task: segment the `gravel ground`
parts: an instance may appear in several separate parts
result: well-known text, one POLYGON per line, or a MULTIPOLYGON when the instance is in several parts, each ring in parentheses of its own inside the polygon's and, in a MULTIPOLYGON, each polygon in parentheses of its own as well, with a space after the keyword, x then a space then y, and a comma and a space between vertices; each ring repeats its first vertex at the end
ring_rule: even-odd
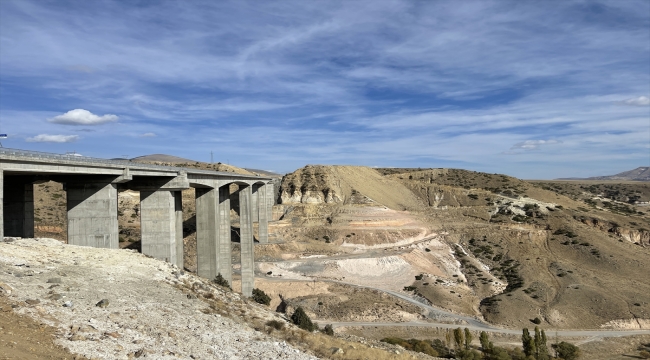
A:
POLYGON ((56 342, 73 352, 91 358, 106 359, 154 358, 159 359, 316 359, 311 356, 253 329, 237 316, 227 317, 210 310, 208 298, 223 304, 222 312, 235 312, 263 322, 269 319, 279 319, 277 315, 263 308, 240 299, 238 294, 227 292, 194 275, 183 272, 173 265, 153 259, 129 250, 113 250, 67 245, 52 239, 6 239, 0 243, 0 290, 22 305, 15 309, 17 313, 27 315, 58 329, 56 342))

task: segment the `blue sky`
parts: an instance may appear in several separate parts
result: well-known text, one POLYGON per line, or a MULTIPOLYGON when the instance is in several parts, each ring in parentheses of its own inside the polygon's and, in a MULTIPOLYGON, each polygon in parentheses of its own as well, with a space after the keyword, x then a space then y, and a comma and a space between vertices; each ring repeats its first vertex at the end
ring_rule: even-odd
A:
POLYGON ((61 153, 72 150, 87 156, 112 157, 165 153, 202 161, 213 159, 239 166, 287 172, 308 164, 339 164, 404 167, 453 167, 539 179, 560 177, 606 175, 650 164, 650 1, 375 1, 60 1, 1 0, 0 5, 0 131, 10 136, 1 142, 6 147, 61 153))

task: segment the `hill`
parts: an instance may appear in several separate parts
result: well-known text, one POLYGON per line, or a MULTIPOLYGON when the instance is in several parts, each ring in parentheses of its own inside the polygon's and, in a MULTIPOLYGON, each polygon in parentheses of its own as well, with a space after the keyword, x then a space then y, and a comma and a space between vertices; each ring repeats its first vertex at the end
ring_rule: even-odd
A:
POLYGON ((561 178, 556 180, 604 180, 627 181, 650 181, 650 167, 639 167, 632 170, 622 172, 614 175, 604 176, 600 176, 585 178, 561 178))
MULTIPOLYGON (((308 166, 285 176, 281 186, 283 211, 275 232, 287 243, 296 244, 299 254, 293 254, 284 246, 283 261, 262 263, 259 270, 304 279, 341 279, 345 282, 424 298, 439 307, 457 313, 478 316, 494 324, 510 327, 524 326, 537 316, 547 326, 558 328, 650 327, 650 304, 647 300, 650 284, 637 270, 639 265, 650 261, 650 218, 643 208, 609 201, 609 208, 568 196, 552 187, 507 176, 454 169, 377 169, 342 166, 308 166), (297 260, 308 254, 322 254, 312 260, 297 260), (342 254, 353 254, 354 258, 339 259, 342 254)), ((329 295, 292 296, 288 288, 284 295, 285 301, 294 302, 318 314, 331 314, 325 320, 338 318, 329 295)))

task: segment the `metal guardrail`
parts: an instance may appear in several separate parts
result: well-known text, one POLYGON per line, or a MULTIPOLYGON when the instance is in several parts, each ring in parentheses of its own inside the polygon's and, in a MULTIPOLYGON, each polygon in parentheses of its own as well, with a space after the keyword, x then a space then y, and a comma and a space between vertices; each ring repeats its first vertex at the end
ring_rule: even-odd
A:
POLYGON ((6 156, 24 158, 28 160, 54 160, 78 163, 82 163, 90 165, 108 165, 133 168, 142 168, 156 170, 173 171, 177 172, 184 171, 188 173, 212 175, 222 175, 238 177, 260 177, 255 175, 246 175, 234 173, 205 170, 181 167, 159 165, 135 162, 128 160, 113 160, 81 156, 77 154, 59 154, 49 153, 27 150, 0 148, 0 159, 6 156))

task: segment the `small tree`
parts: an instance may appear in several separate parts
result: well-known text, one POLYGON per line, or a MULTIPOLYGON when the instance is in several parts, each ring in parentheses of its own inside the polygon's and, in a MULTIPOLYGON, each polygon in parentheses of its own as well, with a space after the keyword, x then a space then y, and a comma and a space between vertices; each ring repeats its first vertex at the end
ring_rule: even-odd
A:
POLYGON ((485 331, 481 331, 479 339, 481 346, 481 348, 484 353, 486 353, 489 351, 490 347, 489 337, 487 333, 485 331))
POLYGON ((219 272, 213 281, 213 283, 226 288, 230 290, 232 290, 231 286, 226 279, 224 279, 222 275, 219 272))
POLYGON ((460 350, 464 342, 464 334, 462 329, 460 328, 455 328, 453 332, 454 339, 457 351, 458 350, 460 350))
POLYGON ((303 307, 298 307, 294 312, 291 318, 292 322, 300 328, 311 332, 315 330, 316 326, 302 308, 303 307))
POLYGON ((256 288, 254 288, 252 292, 252 299, 256 302, 260 304, 266 305, 270 305, 271 299, 264 291, 256 288))
POLYGON ((522 336, 522 340, 523 350, 526 357, 532 356, 534 357, 536 353, 535 343, 534 339, 530 336, 529 330, 525 327, 523 330, 522 336))
POLYGON ((565 360, 573 360, 578 359, 580 355, 580 351, 578 347, 570 343, 564 341, 557 344, 553 344, 552 347, 556 352, 559 358, 565 360))
POLYGON ((534 340, 536 353, 535 354, 535 360, 548 360, 550 357, 548 350, 546 336, 544 330, 541 330, 537 327, 535 327, 535 335, 534 340))
POLYGON ((470 349, 471 343, 473 339, 473 337, 471 333, 468 328, 464 328, 464 339, 465 349, 468 350, 470 349))

